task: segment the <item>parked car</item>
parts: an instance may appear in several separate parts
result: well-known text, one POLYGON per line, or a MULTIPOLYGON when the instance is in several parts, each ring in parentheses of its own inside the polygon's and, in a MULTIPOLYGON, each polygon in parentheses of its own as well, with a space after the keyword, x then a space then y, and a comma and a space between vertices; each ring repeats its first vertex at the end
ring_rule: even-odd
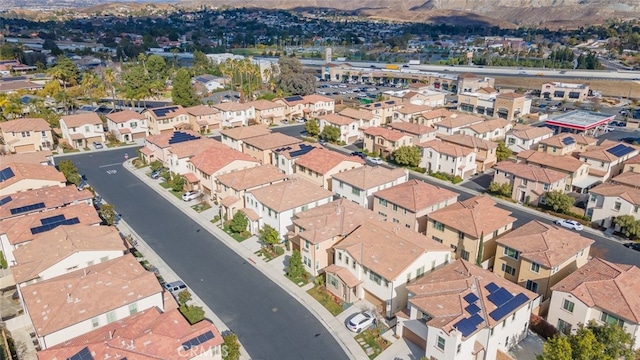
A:
POLYGON ((584 229, 583 225, 578 222, 574 220, 560 219, 562 220, 556 220, 554 223, 559 226, 574 230, 580 231, 584 229))
POLYGON ((372 163, 378 165, 385 163, 383 161, 383 160, 378 157, 368 157, 367 160, 372 163))
POLYGON ((610 126, 605 126, 604 129, 605 134, 607 132, 609 132, 615 130, 615 128, 614 127, 609 125, 610 126))
POLYGON ((362 152, 360 151, 356 151, 349 154, 352 156, 357 156, 361 158, 362 159, 366 159, 366 155, 362 152))
POLYGON ((89 187, 89 185, 85 180, 81 180, 79 184, 78 183, 77 188, 79 191, 89 187))
POLYGON ((542 109, 546 108, 546 105, 545 104, 541 104, 538 106, 541 110, 542 109))
POLYGON ((95 149, 103 149, 103 144, 100 142, 94 142, 93 144, 95 149))
POLYGON ((558 107, 554 105, 554 106, 549 107, 549 111, 550 110, 554 111, 558 109, 558 107))
POLYGON ((186 284, 184 284, 184 282, 178 280, 173 282, 164 284, 164 288, 175 297, 177 298, 180 292, 188 290, 186 284))
POLYGON ((157 179, 159 178, 162 171, 162 170, 158 169, 160 170, 156 170, 151 173, 150 176, 153 179, 157 179))
POLYGON ((200 195, 200 193, 196 191, 188 191, 184 193, 183 193, 182 197, 183 201, 190 201, 195 199, 199 197, 200 195))
POLYGON ((369 310, 358 313, 350 319, 347 323, 347 327, 350 331, 354 332, 359 333, 364 330, 376 323, 376 319, 373 313, 369 310))
POLYGON ((634 242, 629 242, 622 245, 633 250, 640 251, 640 243, 634 242))
POLYGON ((327 145, 327 144, 326 140, 322 139, 321 139, 317 141, 319 142, 318 143, 323 146, 327 145))
POLYGON ((636 137, 624 137, 626 138, 622 138, 621 141, 631 144, 633 144, 640 143, 640 138, 636 137))

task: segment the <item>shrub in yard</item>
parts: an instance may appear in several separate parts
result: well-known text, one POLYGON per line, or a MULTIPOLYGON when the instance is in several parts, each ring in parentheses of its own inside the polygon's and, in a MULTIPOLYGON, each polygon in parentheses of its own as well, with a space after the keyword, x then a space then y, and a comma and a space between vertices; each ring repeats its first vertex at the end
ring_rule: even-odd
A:
POLYGON ((151 171, 154 171, 159 170, 163 168, 163 163, 157 160, 150 163, 150 167, 151 171))
POLYGON ((557 329, 543 318, 534 314, 530 314, 530 326, 531 330, 535 332, 539 335, 546 339, 548 339, 558 333, 557 329))
POLYGON ((277 256, 283 255, 285 251, 282 247, 278 246, 277 245, 274 249, 275 252, 277 256))

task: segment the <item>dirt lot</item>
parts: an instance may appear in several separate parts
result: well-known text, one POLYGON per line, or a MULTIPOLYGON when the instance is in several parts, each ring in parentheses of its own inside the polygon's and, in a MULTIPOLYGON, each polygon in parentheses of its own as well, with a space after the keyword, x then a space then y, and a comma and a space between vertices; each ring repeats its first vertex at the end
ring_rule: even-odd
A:
MULTIPOLYGON (((636 99, 640 99, 640 81, 623 81, 601 80, 588 80, 591 90, 601 92, 602 96, 629 97, 636 99)), ((549 82, 557 82, 580 83, 584 81, 578 80, 569 80, 562 78, 557 78, 543 76, 539 77, 528 77, 524 78, 514 77, 495 77, 495 83, 496 87, 535 89, 540 90, 542 84, 549 82)))

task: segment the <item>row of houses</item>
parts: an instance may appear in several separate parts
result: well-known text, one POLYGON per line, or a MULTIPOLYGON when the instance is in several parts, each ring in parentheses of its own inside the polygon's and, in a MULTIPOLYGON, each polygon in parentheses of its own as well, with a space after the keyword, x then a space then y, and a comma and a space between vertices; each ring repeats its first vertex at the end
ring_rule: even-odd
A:
POLYGON ((180 312, 174 298, 163 288, 154 274, 146 270, 130 252, 130 247, 115 227, 102 225, 102 220, 93 206, 93 194, 88 190, 79 190, 73 185, 67 185, 65 178, 52 164, 51 151, 41 151, 29 153, 1 156, 0 164, 0 247, 11 272, 0 278, 3 288, 15 287, 21 310, 15 314, 4 314, 6 328, 10 331, 32 327, 31 335, 39 360, 79 358, 196 359, 222 359, 222 335, 208 319, 191 325, 180 312), (198 340, 199 346, 191 348, 192 340, 198 340))

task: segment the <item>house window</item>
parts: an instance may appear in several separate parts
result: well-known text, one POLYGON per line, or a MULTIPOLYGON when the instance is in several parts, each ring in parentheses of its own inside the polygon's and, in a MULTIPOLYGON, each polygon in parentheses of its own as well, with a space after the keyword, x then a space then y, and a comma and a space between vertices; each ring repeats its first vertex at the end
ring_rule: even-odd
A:
POLYGON ((85 126, 84 128, 84 132, 87 133, 90 131, 90 127, 89 126, 85 126))
POLYGON ((601 318, 600 319, 601 321, 611 325, 617 325, 621 327, 623 327, 624 323, 624 321, 616 317, 605 312, 602 312, 601 318))
POLYGON ((342 253, 338 253, 338 260, 341 261, 342 259, 342 253))
POLYGON ((391 219, 393 220, 393 223, 399 223, 401 222, 397 219, 395 218, 391 219))
POLYGON ((525 287, 529 290, 533 292, 538 292, 538 287, 539 287, 538 283, 530 280, 527 280, 526 285, 525 287))
POLYGON ((378 201, 379 199, 379 204, 384 207, 387 207, 387 201, 383 199, 379 198, 378 201))
POLYGON ((360 194, 360 189, 353 187, 352 188, 352 194, 357 195, 355 196, 359 196, 360 194))
POLYGON ((510 266, 503 263, 501 267, 502 271, 507 274, 510 274, 511 276, 515 276, 516 270, 516 269, 510 266))
POLYGON ((462 231, 458 231, 458 238, 460 239, 464 239, 464 233, 462 231))
POLYGON ((26 137, 30 137, 30 132, 22 132, 21 134, 23 138, 26 137))
POLYGON ((457 347, 457 351, 455 352, 460 353, 461 349, 461 344, 458 344, 457 347))
POLYGON ((461 258, 467 261, 469 261, 470 254, 469 252, 465 250, 461 250, 461 258))
POLYGON ((339 181, 338 184, 339 188, 343 188, 344 183, 339 181))
POLYGON ((561 333, 568 334, 570 333, 572 325, 569 323, 561 319, 558 319, 558 324, 557 328, 561 333))
POLYGON ((619 211, 621 207, 621 202, 617 202, 617 200, 614 204, 614 209, 615 211, 619 211))
POLYGON ((571 313, 573 313, 574 307, 575 304, 572 302, 566 299, 564 299, 562 307, 565 310, 571 313))
POLYGON ((437 242, 442 243, 443 243, 443 240, 435 236, 432 236, 432 239, 437 242))
POLYGON ((528 180, 527 179, 523 179, 522 183, 525 187, 528 183, 528 180))
POLYGON ((531 271, 535 273, 539 273, 540 269, 540 265, 534 262, 532 262, 530 268, 531 271))
POLYGON ((416 277, 418 278, 423 276, 424 274, 425 267, 423 266, 417 269, 416 277))
POLYGON ((396 204, 392 204, 392 210, 396 212, 397 212, 398 206, 396 204))
POLYGON ((329 284, 336 288, 338 287, 338 283, 337 279, 333 276, 331 275, 329 275, 327 276, 329 284))
POLYGON ((129 311, 130 315, 133 315, 137 313, 138 311, 137 307, 137 303, 133 303, 129 305, 129 311))
POLYGON ((437 346, 439 349, 444 351, 445 347, 445 339, 439 336, 438 335, 437 342, 437 346))
POLYGON ((99 260, 102 262, 105 262, 109 260, 109 257, 107 256, 103 257, 99 260))
POLYGON ((111 323, 115 321, 116 321, 116 315, 115 311, 110 311, 112 312, 107 313, 107 323, 111 323))
POLYGON ((99 321, 98 317, 94 317, 93 319, 92 317, 92 327, 95 328, 99 326, 99 321))
POLYGON ((347 256, 345 256, 345 264, 348 265, 349 263, 349 257, 347 256))
POLYGON ((369 277, 371 281, 375 282, 376 284, 380 285, 382 280, 381 276, 377 274, 372 271, 369 272, 369 277))
POLYGON ((503 254, 507 256, 517 260, 519 257, 519 252, 514 249, 508 247, 504 247, 504 249, 503 254))
POLYGON ((550 187, 550 184, 544 184, 543 189, 545 191, 549 191, 550 187))
POLYGON ((310 246, 310 242, 307 240, 305 240, 305 249, 306 249, 308 250, 310 246))
POLYGON ((591 195, 590 200, 591 202, 595 202, 597 198, 597 196, 595 195, 591 195))
POLYGON ((437 230, 444 231, 444 224, 441 223, 437 221, 434 221, 434 228, 437 230))

